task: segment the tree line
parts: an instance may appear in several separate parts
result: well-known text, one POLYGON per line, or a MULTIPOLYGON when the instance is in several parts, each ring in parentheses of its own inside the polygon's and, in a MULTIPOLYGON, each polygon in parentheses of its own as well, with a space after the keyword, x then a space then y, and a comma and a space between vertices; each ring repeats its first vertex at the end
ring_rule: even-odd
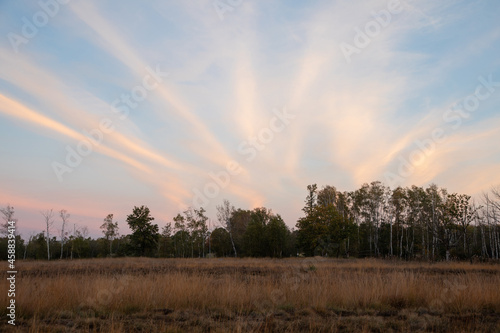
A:
MULTIPOLYGON (((204 208, 195 209, 191 208, 177 215, 160 230, 147 206, 134 207, 131 214, 127 216, 126 221, 132 233, 120 236, 118 224, 114 219, 113 214, 108 214, 100 227, 104 236, 96 239, 89 237, 87 227, 70 227, 70 215, 65 209, 55 213, 52 209, 41 212, 44 230, 35 235, 31 235, 27 241, 16 235, 16 254, 18 259, 63 259, 126 256, 175 257, 186 258, 240 256, 269 257, 282 257, 296 255, 292 233, 286 225, 282 218, 266 208, 256 208, 252 210, 235 209, 226 199, 223 204, 217 207, 219 222, 212 231, 208 228, 209 219, 204 208), (57 233, 51 234, 57 219, 60 224, 57 233)), ((14 208, 9 205, 0 211, 5 222, 14 220, 14 208)), ((7 249, 7 237, 1 237, 0 247, 7 249)), ((2 259, 6 259, 7 251, 2 252, 2 259)))
MULTIPOLYGON (((190 208, 176 216, 160 230, 147 206, 136 206, 125 220, 133 233, 120 236, 118 224, 111 213, 106 216, 101 226, 103 237, 95 239, 88 237, 88 228, 71 226, 69 213, 65 210, 55 212, 51 209, 41 212, 44 230, 26 240, 16 235, 16 254, 18 258, 31 259, 55 259, 90 258, 114 256, 139 256, 192 258, 219 257, 278 257, 305 256, 356 257, 394 257, 409 260, 491 259, 498 260, 500 253, 500 189, 494 189, 483 195, 480 203, 474 202, 469 195, 453 193, 432 184, 426 188, 414 186, 391 189, 377 180, 350 192, 340 192, 333 186, 325 186, 320 189, 314 184, 308 186, 302 217, 296 223, 295 228, 290 230, 280 215, 265 207, 248 210, 236 208, 227 200, 217 207, 217 221, 214 228, 209 228, 210 221, 204 208, 190 208), (57 218, 60 226, 56 234, 51 234, 57 218)), ((0 209, 4 221, 2 233, 6 236, 7 222, 15 220, 13 206, 0 209)), ((0 248, 7 248, 7 237, 0 237, 0 248)), ((7 259, 7 251, 2 251, 2 259, 7 259)))
POLYGON ((326 186, 319 190, 315 184, 308 186, 308 193, 304 209, 305 217, 300 218, 297 224, 298 231, 297 240, 298 247, 307 255, 314 255, 370 257, 398 257, 404 259, 447 260, 451 258, 468 259, 475 257, 498 260, 500 251, 500 190, 494 189, 488 194, 484 194, 481 203, 474 202, 469 195, 464 194, 450 193, 445 189, 432 184, 426 188, 414 186, 391 189, 376 181, 351 192, 339 192, 332 186, 326 186))

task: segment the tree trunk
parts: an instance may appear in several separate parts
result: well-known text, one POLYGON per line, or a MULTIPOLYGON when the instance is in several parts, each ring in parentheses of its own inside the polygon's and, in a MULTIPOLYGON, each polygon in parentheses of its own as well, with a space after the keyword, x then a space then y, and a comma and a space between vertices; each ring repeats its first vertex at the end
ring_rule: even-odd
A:
POLYGON ((486 245, 486 242, 484 228, 484 224, 482 224, 480 225, 481 231, 481 249, 482 253, 481 254, 483 259, 489 256, 488 253, 486 245))
POLYGON ((403 254, 403 241, 404 231, 403 227, 401 231, 400 246, 400 258, 402 258, 403 254))
POLYGON ((393 224, 391 220, 390 227, 390 255, 392 258, 393 254, 393 238, 392 240, 393 236, 393 224))
POLYGON ((234 253, 234 256, 237 257, 237 253, 234 242, 232 234, 232 232, 229 232, 230 238, 232 245, 234 253))
POLYGON ((48 260, 50 260, 50 239, 49 230, 49 226, 47 226, 47 250, 48 260))

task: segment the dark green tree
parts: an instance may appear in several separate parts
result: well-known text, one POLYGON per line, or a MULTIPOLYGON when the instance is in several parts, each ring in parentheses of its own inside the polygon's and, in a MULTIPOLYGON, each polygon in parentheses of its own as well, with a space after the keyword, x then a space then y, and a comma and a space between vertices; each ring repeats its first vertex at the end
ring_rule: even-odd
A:
POLYGON ((268 253, 268 245, 266 241, 265 230, 267 224, 271 216, 270 212, 265 208, 256 208, 251 212, 250 216, 250 220, 244 233, 243 238, 244 251, 245 255, 255 257, 265 257, 268 253))
POLYGON ((214 229, 210 236, 211 244, 211 249, 214 254, 218 257, 223 257, 231 255, 233 251, 233 249, 229 232, 224 228, 221 227, 214 229))
POLYGON ((134 206, 133 213, 127 216, 127 222, 133 233, 130 238, 131 242, 136 254, 142 256, 147 255, 151 255, 156 248, 159 237, 159 228, 157 224, 150 223, 155 219, 150 214, 150 209, 146 206, 138 207, 134 206))
POLYGON ((290 232, 288 228, 283 220, 280 215, 276 215, 271 217, 265 228, 265 233, 268 251, 268 255, 272 257, 282 257, 287 254, 289 239, 290 241, 290 232))
POLYGON ((290 240, 290 232, 280 215, 275 215, 270 209, 264 208, 257 208, 250 212, 250 220, 243 236, 244 252, 246 256, 263 257, 281 257, 286 253, 289 240, 290 240))
POLYGON ((305 201, 305 207, 302 209, 306 215, 306 216, 310 214, 313 210, 316 205, 317 201, 317 184, 307 185, 308 195, 305 201))
POLYGON ((345 218, 339 213, 334 205, 330 204, 326 206, 318 206, 314 207, 313 211, 305 217, 298 220, 296 227, 298 228, 297 237, 298 246, 307 256, 318 255, 340 255, 341 249, 347 249, 345 242, 355 232, 356 228, 351 218, 345 218))
POLYGON ((246 255, 242 253, 244 245, 244 235, 249 224, 251 219, 252 212, 249 210, 238 209, 233 211, 231 217, 229 221, 230 225, 231 234, 234 242, 235 248, 239 256, 246 255))
POLYGON ((31 237, 30 241, 28 245, 27 256, 27 258, 34 259, 46 259, 47 257, 46 252, 47 254, 47 243, 45 237, 44 232, 40 232, 40 233, 31 237))
POLYGON ((174 245, 172 235, 172 226, 170 223, 165 225, 162 229, 161 235, 160 236, 160 240, 158 244, 158 256, 163 257, 169 257, 173 256, 174 252, 174 245))

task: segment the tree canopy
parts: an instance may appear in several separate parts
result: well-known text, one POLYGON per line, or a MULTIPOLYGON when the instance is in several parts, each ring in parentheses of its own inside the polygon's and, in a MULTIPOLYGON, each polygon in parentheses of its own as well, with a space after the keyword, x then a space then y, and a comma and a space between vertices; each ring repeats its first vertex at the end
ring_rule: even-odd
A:
POLYGON ((159 228, 157 224, 150 223, 155 219, 150 214, 150 209, 146 206, 137 207, 135 206, 132 213, 127 218, 127 222, 132 232, 130 237, 132 245, 134 248, 137 254, 144 255, 151 254, 156 247, 159 237, 159 228))

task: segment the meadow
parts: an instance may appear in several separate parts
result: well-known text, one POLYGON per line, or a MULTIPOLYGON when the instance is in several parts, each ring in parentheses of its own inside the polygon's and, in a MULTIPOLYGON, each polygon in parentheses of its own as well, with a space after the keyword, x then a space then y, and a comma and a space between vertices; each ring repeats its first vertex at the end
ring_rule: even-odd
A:
MULTIPOLYGON (((316 257, 281 259, 182 259, 118 258, 46 261, 17 261, 18 272, 16 283, 16 326, 7 325, 7 320, 2 320, 0 331, 13 332, 296 332, 475 332, 489 332, 500 331, 500 265, 488 263, 443 262, 439 263, 393 261, 370 259, 329 259, 316 257)), ((3 305, 8 303, 7 292, 0 294, 3 305)), ((2 278, 2 290, 7 290, 7 280, 2 278)), ((2 306, 2 318, 6 318, 6 309, 2 306)))

